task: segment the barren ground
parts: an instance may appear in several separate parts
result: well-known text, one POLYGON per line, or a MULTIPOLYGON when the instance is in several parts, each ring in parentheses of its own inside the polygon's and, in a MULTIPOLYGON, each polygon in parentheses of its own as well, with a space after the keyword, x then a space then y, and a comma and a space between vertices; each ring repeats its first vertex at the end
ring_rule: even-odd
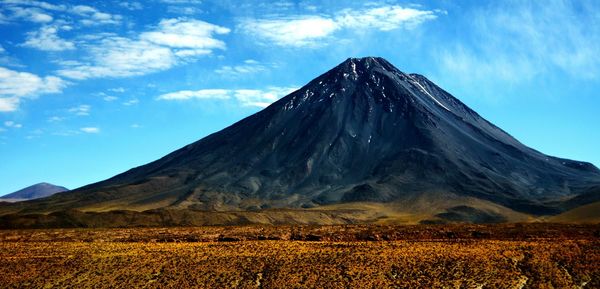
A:
POLYGON ((0 283, 3 288, 31 287, 82 288, 183 288, 187 287, 206 288, 600 288, 600 225, 507 224, 498 225, 338 226, 264 226, 173 228, 0 230, 0 283))

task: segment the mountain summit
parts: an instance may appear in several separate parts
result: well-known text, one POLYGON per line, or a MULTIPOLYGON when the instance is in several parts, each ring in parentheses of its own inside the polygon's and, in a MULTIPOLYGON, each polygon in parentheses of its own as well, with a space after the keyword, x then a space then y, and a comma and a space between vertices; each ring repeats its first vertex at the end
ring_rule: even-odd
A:
POLYGON ((598 201, 600 184, 600 171, 590 163, 568 160, 545 155, 522 144, 510 135, 483 118, 460 101, 421 75, 403 73, 383 58, 368 57, 349 59, 261 111, 149 164, 135 168, 107 180, 39 201, 28 202, 18 209, 22 212, 46 212, 71 209, 107 211, 118 209, 141 210, 170 208, 209 211, 263 210, 270 208, 329 208, 334 205, 374 203, 407 208, 418 200, 424 209, 450 217, 463 214, 480 214, 481 210, 471 206, 484 203, 529 215, 555 214, 582 204, 598 201), (443 204, 453 199, 452 208, 443 204))

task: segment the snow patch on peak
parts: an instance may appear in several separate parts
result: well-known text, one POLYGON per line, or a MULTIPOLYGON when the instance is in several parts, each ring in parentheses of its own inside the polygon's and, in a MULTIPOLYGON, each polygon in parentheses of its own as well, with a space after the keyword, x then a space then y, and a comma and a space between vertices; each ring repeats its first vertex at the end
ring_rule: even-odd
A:
POLYGON ((432 99, 433 99, 435 103, 436 103, 440 106, 448 111, 452 111, 439 101, 424 88, 412 75, 408 75, 408 76, 411 80, 412 81, 410 82, 419 87, 420 90, 426 94, 432 99))
POLYGON ((352 69, 353 77, 354 75, 354 80, 358 79, 358 75, 356 69, 356 64, 352 61, 350 64, 352 69))
POLYGON ((303 97, 303 101, 306 101, 308 98, 313 96, 315 94, 312 91, 308 90, 306 90, 303 97))

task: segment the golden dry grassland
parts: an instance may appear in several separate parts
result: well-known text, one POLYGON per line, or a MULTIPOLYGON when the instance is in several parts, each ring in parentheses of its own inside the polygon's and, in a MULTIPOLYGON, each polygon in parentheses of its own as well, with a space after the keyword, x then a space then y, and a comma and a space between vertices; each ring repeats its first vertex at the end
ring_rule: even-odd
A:
POLYGON ((360 226, 208 227, 190 228, 10 230, 0 231, 0 287, 5 288, 600 288, 600 227, 596 225, 582 226, 553 225, 549 225, 360 226))

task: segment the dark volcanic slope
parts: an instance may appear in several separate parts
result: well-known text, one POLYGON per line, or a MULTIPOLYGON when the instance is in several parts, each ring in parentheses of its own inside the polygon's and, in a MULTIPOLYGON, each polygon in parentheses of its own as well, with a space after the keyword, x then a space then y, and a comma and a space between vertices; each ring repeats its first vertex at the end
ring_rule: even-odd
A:
POLYGON ((252 209, 274 207, 313 207, 318 205, 360 201, 390 202, 425 193, 444 199, 447 194, 473 197, 493 202, 518 211, 535 214, 551 214, 597 200, 600 193, 600 171, 591 164, 548 156, 525 146, 505 132, 484 119, 457 99, 421 75, 403 73, 383 58, 351 58, 265 109, 225 129, 178 150, 154 162, 131 170, 107 180, 22 207, 25 212, 38 212, 72 208, 122 209, 171 207, 210 210, 252 209))
POLYGON ((4 199, 21 200, 28 200, 46 197, 55 194, 55 193, 68 191, 68 189, 64 187, 51 184, 47 183, 40 183, 33 185, 17 191, 0 197, 0 202, 4 199))

